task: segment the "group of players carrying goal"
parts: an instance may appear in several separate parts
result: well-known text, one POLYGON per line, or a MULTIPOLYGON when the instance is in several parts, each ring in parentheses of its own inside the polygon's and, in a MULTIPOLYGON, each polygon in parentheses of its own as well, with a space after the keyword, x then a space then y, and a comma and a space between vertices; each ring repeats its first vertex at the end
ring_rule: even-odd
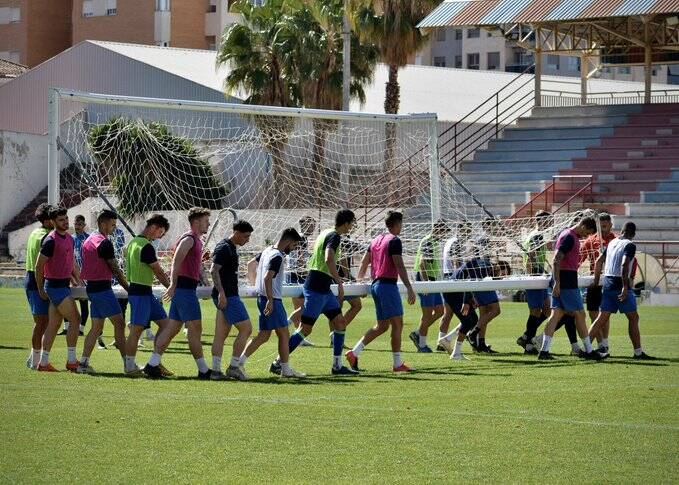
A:
MULTIPOLYGON (((248 281, 257 295, 258 333, 253 339, 251 319, 239 293, 239 248, 247 244, 255 228, 246 220, 237 220, 211 253, 212 300, 217 311, 210 369, 204 356, 202 342, 202 315, 196 288, 206 280, 203 273, 204 239, 210 226, 210 211, 198 207, 188 210, 188 228, 176 241, 169 275, 161 266, 153 243, 169 231, 169 222, 162 214, 151 215, 142 232, 131 240, 124 250, 125 272, 118 264, 111 239, 119 219, 114 211, 104 210, 97 216, 97 229, 82 243, 77 263, 66 209, 43 204, 35 212, 40 226, 29 235, 26 257, 26 295, 35 322, 27 368, 45 372, 58 372, 50 361, 50 353, 61 322, 68 319, 66 371, 93 374, 92 353, 107 318, 113 323, 116 349, 121 353, 124 375, 164 378, 174 374, 163 365, 162 358, 175 336, 186 326, 188 345, 198 369, 198 380, 249 380, 245 369, 249 358, 275 333, 278 341, 278 355, 269 370, 283 378, 306 378, 305 374, 290 367, 290 356, 300 345, 311 345, 308 338, 322 313, 328 320, 331 331, 332 375, 349 376, 360 374, 359 359, 368 344, 390 330, 394 372, 412 372, 401 354, 404 312, 398 281, 405 287, 407 304, 414 305, 418 296, 405 266, 400 235, 404 224, 402 212, 388 211, 384 231, 361 250, 362 258, 355 281, 370 281, 370 293, 375 305, 376 323, 351 349, 345 347, 345 330, 361 310, 360 296, 345 296, 344 282, 352 279, 349 258, 357 244, 349 238, 357 219, 349 208, 337 211, 333 227, 321 229, 309 251, 309 238, 315 231, 315 221, 307 216, 300 221, 301 235, 295 227, 284 228, 273 243, 247 263, 248 281), (90 303, 92 325, 85 339, 80 359, 76 358, 80 318, 70 286, 84 286, 90 303), (158 325, 152 356, 142 369, 136 363, 138 340, 153 321, 158 325), (295 310, 289 319, 282 301, 285 282, 303 285, 302 295, 293 299, 295 310), (127 336, 124 314, 111 286, 114 280, 126 290, 130 309, 129 330, 127 336), (230 363, 223 372, 222 359, 225 341, 234 326, 237 331, 230 363), (152 294, 155 279, 167 289, 161 299, 152 294), (349 311, 342 313, 343 300, 349 301, 349 311), (171 303, 168 315, 161 300, 171 303), (288 329, 292 322, 296 327, 291 336, 288 329)), ((529 312, 525 333, 516 340, 526 354, 536 354, 541 361, 554 359, 550 352, 555 329, 565 326, 575 354, 585 359, 600 360, 608 356, 609 315, 619 311, 627 316, 635 358, 651 359, 642 349, 635 295, 631 285, 635 258, 635 223, 627 222, 617 238, 611 232, 610 216, 601 215, 602 236, 597 235, 597 222, 589 216, 561 232, 554 246, 551 290, 526 290, 529 312), (577 272, 582 261, 579 241, 584 238, 598 256, 591 261, 595 282, 586 293, 593 324, 588 331, 577 272), (541 343, 535 338, 539 326, 548 319, 541 343), (599 340, 599 349, 592 349, 593 339, 599 340)), ((433 353, 427 342, 428 329, 441 318, 437 349, 448 353, 453 361, 467 360, 462 351, 465 339, 479 354, 496 352, 486 342, 487 325, 501 314, 496 291, 475 291, 419 294, 422 315, 419 327, 408 335, 420 353, 433 353), (460 324, 449 332, 453 315, 460 324)), ((510 271, 508 263, 491 261, 483 247, 488 244, 485 236, 469 242, 469 225, 461 222, 454 232, 445 221, 437 221, 419 244, 414 267, 416 281, 469 280, 506 276, 510 271), (470 244, 476 249, 471 258, 459 259, 460 247, 470 244)), ((552 220, 548 213, 540 213, 525 245, 524 263, 529 274, 547 274, 547 251, 543 233, 552 220)))

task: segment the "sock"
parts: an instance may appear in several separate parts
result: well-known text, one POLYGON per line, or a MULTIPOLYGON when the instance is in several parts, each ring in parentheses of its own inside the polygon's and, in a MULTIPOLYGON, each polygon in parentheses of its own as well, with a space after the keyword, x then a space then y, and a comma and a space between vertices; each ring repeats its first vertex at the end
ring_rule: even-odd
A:
POLYGON ((157 353, 154 352, 151 357, 148 363, 151 366, 158 366, 161 362, 161 355, 157 353))
POLYGON ((80 360, 80 366, 85 367, 87 367, 89 363, 90 357, 88 357, 82 356, 80 360))
POLYGON ((446 334, 440 331, 439 330, 438 337, 438 341, 440 341, 446 339, 446 334))
POLYGON ((219 371, 221 370, 222 358, 221 356, 213 356, 212 358, 213 366, 213 370, 215 371, 219 371))
POLYGON ((245 366, 246 363, 248 359, 248 355, 247 357, 244 352, 240 357, 239 362, 239 366, 245 366))
POLYGON ((477 340, 478 341, 478 345, 481 349, 482 348, 486 346, 485 342, 485 338, 480 337, 479 336, 477 340))
POLYGON ((541 351, 546 352, 550 352, 552 344, 552 337, 545 335, 544 336, 543 343, 541 351))
POLYGON ((209 371, 209 368, 203 356, 202 358, 195 359, 198 368, 200 373, 204 373, 209 371))
POLYGON ((32 349, 32 364, 35 368, 39 365, 41 356, 41 350, 32 349))
POLYGON ((609 343, 607 338, 603 338, 602 340, 601 338, 600 345, 603 347, 607 348, 609 347, 609 343))
POLYGON ((134 370, 136 366, 135 357, 135 356, 125 356, 125 370, 128 371, 134 370))
POLYGON ((584 346, 586 352, 588 353, 592 351, 592 347, 590 338, 588 336, 581 340, 584 346))
POLYGON ((542 317, 536 317, 532 315, 529 315, 526 325, 526 329, 525 334, 526 340, 529 340, 535 337, 537 330, 543 321, 542 317))
POLYGON ((69 347, 67 348, 68 356, 68 362, 69 364, 77 362, 76 347, 69 347))
POLYGON ((534 349, 534 345, 531 343, 527 343, 525 349, 527 351, 533 351, 534 349))
POLYGON ((289 342, 289 352, 292 353, 301 343, 304 339, 304 336, 301 331, 297 331, 290 337, 289 342))
POLYGON ((571 344, 573 352, 579 353, 581 350, 579 344, 576 342, 575 342, 571 344))
POLYGON ((340 356, 333 356, 333 368, 338 369, 342 367, 342 357, 340 356))
POLYGON ((80 332, 84 332, 85 328, 85 327, 86 326, 81 324, 79 327, 80 332))
POLYGON ((49 364, 49 352, 47 352, 43 350, 41 354, 40 361, 40 365, 45 366, 49 364))
POLYGON ((281 362, 280 364, 282 373, 286 373, 290 371, 291 370, 290 367, 289 362, 281 362))
POLYGON ((419 345, 420 347, 424 347, 427 346, 427 336, 423 336, 420 334, 418 334, 419 338, 419 345))
POLYGON ((356 357, 359 357, 363 350, 364 350, 365 346, 363 342, 363 339, 361 339, 354 347, 352 350, 356 357))
POLYGON ((637 349, 634 349, 634 354, 635 356, 639 356, 643 353, 643 349, 641 347, 637 349))
POLYGON ((562 317, 561 321, 564 325, 570 342, 575 344, 578 340, 577 335, 577 331, 575 323, 575 320, 573 316, 565 315, 567 316, 562 317))
POLYGON ((455 346, 454 350, 453 355, 458 356, 462 354, 462 350, 463 342, 459 341, 456 340, 455 346))
POLYGON ((240 362, 240 358, 235 356, 232 356, 230 363, 230 366, 233 367, 238 367, 240 362))
POLYGON ((400 352, 393 352, 393 367, 395 368, 399 367, 404 364, 403 363, 400 352))
POLYGON ((333 331, 333 354, 335 358, 339 356, 341 361, 342 352, 344 346, 345 336, 345 331, 333 331))

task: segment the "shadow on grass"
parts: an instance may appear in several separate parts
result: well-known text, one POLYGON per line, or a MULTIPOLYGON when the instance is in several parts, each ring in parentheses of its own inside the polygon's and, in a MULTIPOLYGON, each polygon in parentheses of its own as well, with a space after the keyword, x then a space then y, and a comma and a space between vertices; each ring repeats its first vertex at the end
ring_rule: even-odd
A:
POLYGON ((30 347, 16 346, 12 346, 0 345, 0 350, 30 350, 30 347))

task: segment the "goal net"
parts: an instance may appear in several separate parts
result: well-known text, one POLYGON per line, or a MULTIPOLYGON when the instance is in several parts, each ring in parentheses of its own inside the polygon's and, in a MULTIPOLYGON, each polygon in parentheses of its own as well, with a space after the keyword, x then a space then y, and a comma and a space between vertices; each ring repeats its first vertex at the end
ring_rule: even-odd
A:
MULTIPOLYGON (((411 273, 421 240, 432 232, 435 221, 445 229, 436 235, 436 253, 428 256, 443 265, 443 250, 450 238, 456 238, 453 257, 447 259, 455 265, 475 257, 505 265, 506 271, 495 276, 504 280, 540 276, 526 264, 526 240, 536 226, 535 218, 497 219, 460 183, 456 175, 439 166, 437 150, 437 119, 433 114, 399 115, 392 116, 187 101, 133 98, 52 90, 51 158, 60 164, 51 163, 50 191, 64 205, 87 215, 92 227, 97 211, 108 206, 116 208, 125 224, 126 239, 143 229, 143 221, 152 213, 164 213, 172 225, 168 234, 156 244, 167 269, 176 238, 188 228, 186 213, 193 205, 210 209, 212 225, 206 237, 206 251, 211 251, 220 239, 229 236, 234 219, 246 219, 255 229, 249 244, 240 250, 243 275, 248 258, 274 242, 283 228, 292 226, 306 231, 310 247, 320 231, 333 225, 337 209, 351 208, 357 217, 353 232, 343 241, 342 254, 354 274, 369 241, 384 230, 384 217, 389 210, 403 211, 404 258, 411 273)), ((554 215, 540 230, 545 250, 560 232, 583 215, 581 211, 554 215)), ((294 261, 304 261, 304 254, 298 254, 294 261)), ((541 247, 531 246, 532 253, 541 247)))

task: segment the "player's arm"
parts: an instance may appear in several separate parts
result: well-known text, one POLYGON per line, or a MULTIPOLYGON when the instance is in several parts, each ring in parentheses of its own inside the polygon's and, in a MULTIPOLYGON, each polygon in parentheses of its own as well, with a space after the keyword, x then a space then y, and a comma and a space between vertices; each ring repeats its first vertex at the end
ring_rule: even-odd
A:
POLYGON ((604 249, 597 259, 595 263, 594 270, 594 278, 592 286, 599 286, 600 278, 604 263, 605 263, 606 253, 604 249))
POLYGON ((335 261, 336 249, 329 244, 325 251, 325 261, 329 270, 331 276, 338 286, 338 298, 340 302, 344 299, 344 294, 343 281, 338 272, 337 267, 335 261))
POLYGON ((163 269, 158 261, 148 264, 154 274, 158 279, 161 284, 167 288, 169 288, 171 283, 169 277, 163 269))
POLYGON ((264 311, 264 315, 268 316, 272 313, 273 309, 273 280, 277 273, 276 271, 272 270, 268 270, 265 276, 264 280, 264 284, 267 301, 264 311))
POLYGON ((173 258, 171 270, 171 283, 165 295, 165 297, 169 299, 173 297, 176 290, 181 265, 189 252, 194 245, 193 237, 184 237, 179 243, 176 248, 173 258))
POLYGON ((357 281, 363 281, 367 272, 368 267, 371 263, 371 253, 368 249, 364 254, 360 264, 359 270, 357 276, 357 281))
POLYGON ((397 270, 397 272, 400 278, 407 290, 407 298, 408 304, 413 305, 416 299, 416 295, 409 279, 408 273, 405 266, 402 255, 396 254, 392 256, 392 260, 397 270))
POLYGON ((247 274, 248 282, 250 286, 254 286, 256 281, 257 270, 259 262, 258 256, 250 260, 247 265, 247 274))
POLYGON ((220 275, 221 265, 213 261, 211 266, 210 271, 212 278, 213 284, 218 293, 218 308, 223 310, 227 307, 227 302, 225 292, 222 283, 220 275))
POLYGON ((116 279, 122 288, 123 287, 127 292, 129 289, 129 285, 126 278, 124 273, 120 267, 117 260, 113 257, 114 258, 106 259, 107 266, 108 265, 116 279))
POLYGON ((72 271, 71 276, 73 283, 77 286, 83 286, 83 282, 80 275, 80 268, 75 257, 75 252, 74 254, 73 263, 73 267, 72 271))
POLYGON ((47 262, 50 258, 44 254, 40 253, 36 262, 35 269, 35 276, 36 282, 40 296, 44 300, 48 300, 48 296, 44 289, 44 267, 47 262))
POLYGON ((618 298, 621 302, 627 299, 629 290, 632 285, 632 282, 630 276, 631 273, 630 268, 634 260, 636 250, 636 246, 633 244, 628 244, 624 250, 622 262, 622 274, 623 288, 618 298))
POLYGON ((560 250, 556 252, 556 253, 553 259, 552 268, 553 266, 553 271, 554 287, 552 292, 554 296, 558 297, 560 294, 560 265, 566 255, 560 250))

